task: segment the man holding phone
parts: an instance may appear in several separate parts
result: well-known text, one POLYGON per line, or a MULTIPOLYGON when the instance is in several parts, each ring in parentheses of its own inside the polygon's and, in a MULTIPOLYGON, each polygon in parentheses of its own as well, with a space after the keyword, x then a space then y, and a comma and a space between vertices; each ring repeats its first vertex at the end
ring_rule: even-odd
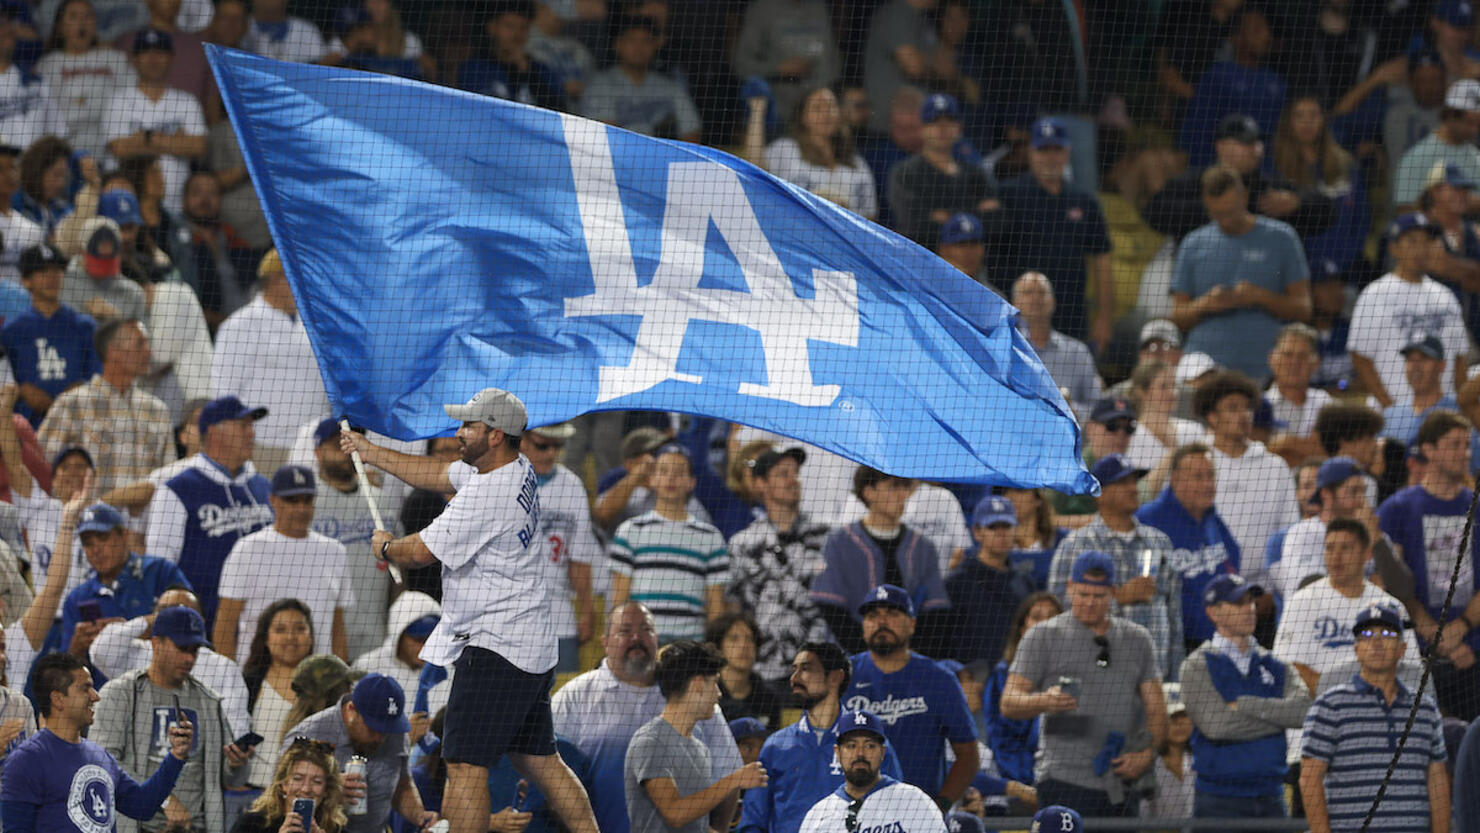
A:
POLYGON ((1154 781, 1155 752, 1166 735, 1168 721, 1155 650, 1145 627, 1109 613, 1117 584, 1115 560, 1105 553, 1089 550, 1074 560, 1067 587, 1071 610, 1030 629, 1017 650, 1000 703, 1003 716, 1024 721, 1044 714, 1037 787, 1040 804, 1064 804, 1091 816, 1136 816, 1140 780, 1154 781))
MULTIPOLYGON (((111 754, 130 775, 139 778, 156 767, 164 754, 170 728, 187 722, 196 728, 191 755, 161 812, 137 827, 148 833, 161 830, 218 832, 225 830, 223 788, 244 784, 247 770, 244 766, 252 751, 237 748, 219 696, 192 676, 198 652, 207 644, 204 621, 199 613, 187 606, 164 607, 155 617, 151 641, 153 653, 149 667, 122 674, 103 687, 90 737, 111 754)), ((133 823, 120 820, 119 833, 128 833, 133 823)))

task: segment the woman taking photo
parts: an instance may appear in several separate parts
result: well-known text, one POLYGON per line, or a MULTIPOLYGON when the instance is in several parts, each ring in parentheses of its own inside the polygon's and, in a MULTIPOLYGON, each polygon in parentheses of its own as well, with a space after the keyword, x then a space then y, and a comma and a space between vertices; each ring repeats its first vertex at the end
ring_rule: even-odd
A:
POLYGON ((333 754, 332 746, 324 742, 298 737, 283 753, 276 767, 271 784, 232 828, 232 833, 339 833, 347 823, 343 785, 333 754), (314 802, 312 826, 306 830, 299 815, 293 812, 294 800, 309 799, 314 802))

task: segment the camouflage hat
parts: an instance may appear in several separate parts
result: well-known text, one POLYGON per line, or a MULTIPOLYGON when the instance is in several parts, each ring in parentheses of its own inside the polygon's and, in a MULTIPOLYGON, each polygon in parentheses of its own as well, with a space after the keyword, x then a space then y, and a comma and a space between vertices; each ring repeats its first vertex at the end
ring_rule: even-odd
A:
POLYGON ((348 688, 352 680, 351 668, 339 658, 331 654, 315 654, 303 659, 294 671, 291 684, 292 690, 301 697, 318 698, 328 691, 340 686, 348 688))

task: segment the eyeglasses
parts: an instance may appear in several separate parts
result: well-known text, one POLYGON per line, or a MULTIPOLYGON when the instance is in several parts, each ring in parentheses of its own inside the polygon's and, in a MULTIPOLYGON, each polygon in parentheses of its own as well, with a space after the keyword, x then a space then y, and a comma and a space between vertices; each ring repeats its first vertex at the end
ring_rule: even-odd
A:
POLYGON ((845 821, 845 828, 848 833, 856 833, 859 825, 858 818, 864 799, 860 797, 849 804, 845 821))
POLYGON ((1111 659, 1108 638, 1105 636, 1095 636, 1094 643, 1100 648, 1100 652, 1096 659, 1096 665, 1100 668, 1106 668, 1110 667, 1111 659))
POLYGON ((304 736, 296 736, 290 745, 289 749, 305 748, 316 753, 332 757, 335 749, 334 744, 324 741, 312 739, 304 736))
POLYGON ((1396 638, 1401 635, 1399 632, 1389 627, 1381 626, 1376 627, 1363 627, 1356 632, 1356 636, 1361 639, 1369 639, 1378 637, 1389 638, 1396 638))
POLYGON ((1128 435, 1133 435, 1137 429, 1137 425, 1136 420, 1122 419, 1120 420, 1113 420, 1104 426, 1106 431, 1110 433, 1124 433, 1128 435))
POLYGON ((564 447, 564 442, 548 440, 539 440, 531 438, 530 443, 535 450, 543 452, 552 449, 560 449, 564 447))

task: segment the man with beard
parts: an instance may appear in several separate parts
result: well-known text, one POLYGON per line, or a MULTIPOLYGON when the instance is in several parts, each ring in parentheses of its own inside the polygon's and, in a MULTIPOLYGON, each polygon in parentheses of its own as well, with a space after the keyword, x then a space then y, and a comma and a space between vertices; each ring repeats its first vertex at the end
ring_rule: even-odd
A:
MULTIPOLYGON (((829 641, 804 643, 792 662, 790 686, 795 702, 804 711, 799 721, 772 734, 761 748, 759 760, 770 779, 768 784, 745 791, 739 833, 797 833, 806 811, 842 784, 844 772, 834 753, 837 739, 832 729, 841 711, 841 694, 848 689, 852 673, 850 660, 838 645, 829 641)), ((897 756, 886 741, 882 773, 896 780, 902 777, 897 756)))
POLYGON ((868 593, 858 609, 868 650, 853 657, 853 681, 842 701, 845 709, 873 711, 887 728, 887 736, 898 752, 904 780, 924 790, 945 808, 959 800, 979 768, 980 761, 975 724, 957 678, 930 659, 910 650, 910 640, 915 632, 914 604, 907 590, 884 583, 868 593), (947 772, 945 752, 948 742, 955 758, 947 772))
POLYGON ((852 711, 841 716, 832 730, 838 736, 835 747, 836 761, 844 771, 845 784, 816 803, 807 814, 800 827, 803 833, 833 833, 840 828, 850 831, 890 831, 894 833, 943 833, 946 829, 942 814, 927 794, 918 788, 882 774, 880 770, 886 754, 887 742, 880 718, 867 711, 852 711))
MULTIPOLYGON (((658 633, 652 614, 642 602, 628 602, 613 609, 602 642, 606 656, 601 665, 564 685, 551 700, 555 731, 574 744, 590 759, 589 798, 602 833, 627 833, 630 829, 624 781, 624 766, 627 749, 638 729, 662 713, 665 702, 655 680, 658 633)), ((743 765, 735 740, 717 706, 710 718, 697 722, 692 737, 709 748, 712 778, 719 779, 743 765)), ((736 797, 730 796, 711 819, 715 830, 727 830, 736 797)))
POLYGON ((251 299, 255 260, 259 259, 261 250, 255 249, 230 225, 221 220, 222 186, 216 175, 210 172, 201 171, 191 174, 185 182, 183 199, 185 226, 169 239, 170 259, 179 270, 181 279, 195 290, 209 322, 215 327, 251 299))

